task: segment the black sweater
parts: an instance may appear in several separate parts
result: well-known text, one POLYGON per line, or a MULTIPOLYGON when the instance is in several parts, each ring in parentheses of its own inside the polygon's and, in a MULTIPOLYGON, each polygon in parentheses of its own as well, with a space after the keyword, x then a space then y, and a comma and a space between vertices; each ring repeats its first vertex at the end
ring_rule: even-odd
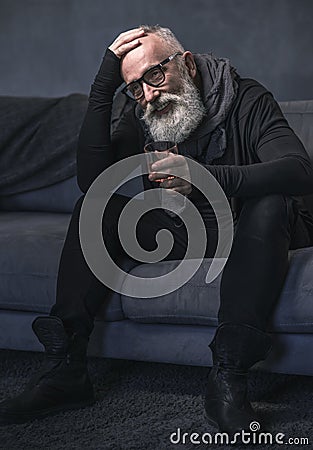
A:
MULTIPOLYGON (((209 164, 199 160, 218 181, 228 198, 238 198, 276 194, 292 196, 302 196, 313 192, 313 169, 309 158, 302 144, 289 126, 273 96, 261 85, 254 80, 238 78, 238 92, 225 124, 227 140, 227 150, 221 158, 214 160, 209 164)), ((78 182, 82 191, 86 192, 96 177, 111 164, 125 157, 142 152, 145 138, 141 124, 133 108, 121 120, 118 128, 111 136, 110 127, 112 106, 114 93, 121 82, 119 60, 111 51, 107 50, 90 92, 88 109, 81 130, 78 147, 78 182)), ((209 137, 201 136, 196 132, 180 148, 183 154, 188 154, 184 147, 203 146, 205 150, 209 137)))

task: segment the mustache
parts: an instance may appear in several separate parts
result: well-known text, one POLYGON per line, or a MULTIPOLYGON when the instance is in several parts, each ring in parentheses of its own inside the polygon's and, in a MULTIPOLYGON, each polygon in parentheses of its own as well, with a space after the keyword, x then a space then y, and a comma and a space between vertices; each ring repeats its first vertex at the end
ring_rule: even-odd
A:
POLYGON ((152 103, 148 103, 145 112, 144 116, 148 117, 155 111, 163 109, 167 104, 171 102, 171 103, 178 104, 181 99, 180 95, 168 93, 162 93, 161 96, 152 103))

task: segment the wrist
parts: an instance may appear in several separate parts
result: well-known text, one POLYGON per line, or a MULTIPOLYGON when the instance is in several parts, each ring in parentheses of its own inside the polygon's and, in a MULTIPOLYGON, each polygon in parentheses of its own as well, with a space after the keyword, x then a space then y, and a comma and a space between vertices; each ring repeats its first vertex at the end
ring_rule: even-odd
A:
POLYGON ((95 83, 99 84, 115 91, 123 82, 120 72, 120 59, 108 48, 107 48, 102 61, 98 72, 95 78, 95 83))

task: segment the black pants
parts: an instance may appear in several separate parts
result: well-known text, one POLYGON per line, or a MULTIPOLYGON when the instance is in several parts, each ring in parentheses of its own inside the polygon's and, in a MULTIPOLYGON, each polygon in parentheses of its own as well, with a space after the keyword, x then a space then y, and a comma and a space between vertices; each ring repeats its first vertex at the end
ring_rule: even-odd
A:
MULTIPOLYGON (((293 200, 277 194, 265 197, 246 199, 235 228, 234 241, 230 255, 222 275, 221 286, 221 300, 218 318, 220 322, 230 322, 250 324, 260 329, 265 329, 270 315, 282 288, 288 268, 288 249, 313 245, 304 223, 294 207, 293 200)), ((93 328, 94 318, 99 308, 110 294, 110 290, 95 277, 87 265, 81 250, 79 238, 79 216, 83 198, 82 196, 76 205, 72 216, 62 254, 59 268, 56 303, 50 313, 61 318, 67 329, 88 336, 93 328)), ((155 236, 158 231, 165 228, 169 229, 174 237, 174 246, 166 259, 182 259, 185 253, 188 237, 185 227, 162 210, 153 210, 144 215, 138 223, 137 237, 141 247, 147 250, 153 250, 156 246, 155 236)), ((103 217, 103 238, 106 246, 112 257, 117 263, 124 258, 125 254, 119 243, 116 224, 121 211, 128 200, 125 196, 113 195, 103 217)), ((206 257, 213 257, 218 237, 216 222, 205 221, 206 225, 208 245, 206 251, 206 257)))

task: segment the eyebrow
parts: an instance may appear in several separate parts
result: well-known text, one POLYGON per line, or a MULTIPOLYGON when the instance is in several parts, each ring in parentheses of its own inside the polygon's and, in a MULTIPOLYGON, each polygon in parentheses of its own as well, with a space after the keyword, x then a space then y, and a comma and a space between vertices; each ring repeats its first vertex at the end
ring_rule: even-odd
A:
POLYGON ((178 52, 175 53, 157 63, 152 65, 145 70, 143 71, 142 75, 138 78, 126 84, 128 85, 138 82, 143 78, 144 74, 155 67, 161 66, 163 68, 164 65, 173 60, 176 56, 181 55, 184 53, 178 52))
POLYGON ((141 76, 138 78, 132 81, 131 81, 128 83, 127 84, 135 83, 139 81, 143 76, 146 72, 155 67, 159 66, 164 59, 161 62, 154 64, 150 66, 142 72, 141 76))

